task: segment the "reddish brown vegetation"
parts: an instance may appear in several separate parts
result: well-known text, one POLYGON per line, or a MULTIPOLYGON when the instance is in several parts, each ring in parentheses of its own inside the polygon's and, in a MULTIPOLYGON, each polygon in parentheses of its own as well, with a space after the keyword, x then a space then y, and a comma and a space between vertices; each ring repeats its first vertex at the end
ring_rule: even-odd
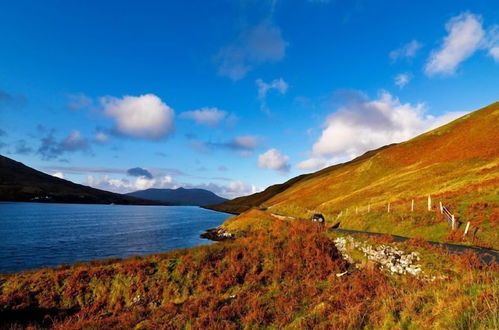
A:
MULTIPOLYGON (((206 246, 143 258, 134 258, 122 261, 100 262, 76 265, 70 268, 48 269, 0 277, 0 325, 5 326, 34 324, 62 329, 103 328, 145 328, 152 329, 189 327, 203 329, 275 327, 280 328, 291 325, 297 328, 349 328, 380 327, 387 324, 400 325, 410 322, 429 326, 439 314, 416 314, 422 305, 430 303, 435 289, 442 288, 439 284, 425 284, 424 280, 410 277, 400 278, 398 283, 376 267, 367 267, 360 270, 350 270, 349 274, 338 278, 336 274, 345 272, 349 266, 341 257, 333 243, 319 226, 305 221, 275 221, 269 230, 253 232, 247 237, 206 246)), ((497 271, 497 267, 484 269, 474 255, 453 256, 451 261, 463 270, 497 271)), ((438 251, 443 257, 447 254, 421 240, 413 239, 410 244, 438 251)), ((383 244, 393 241, 390 235, 370 239, 383 244)), ((471 276, 467 281, 490 281, 491 277, 471 276)), ((490 304, 491 297, 483 295, 481 302, 490 304)))

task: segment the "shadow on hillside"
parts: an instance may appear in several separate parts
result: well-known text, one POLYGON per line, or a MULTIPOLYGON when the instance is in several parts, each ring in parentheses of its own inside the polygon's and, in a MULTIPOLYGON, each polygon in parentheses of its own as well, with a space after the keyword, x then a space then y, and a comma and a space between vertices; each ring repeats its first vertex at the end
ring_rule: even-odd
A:
POLYGON ((0 329, 11 329, 19 327, 35 326, 37 327, 48 328, 56 321, 60 321, 78 312, 79 308, 64 309, 50 308, 28 307, 17 310, 4 310, 0 311, 0 329))

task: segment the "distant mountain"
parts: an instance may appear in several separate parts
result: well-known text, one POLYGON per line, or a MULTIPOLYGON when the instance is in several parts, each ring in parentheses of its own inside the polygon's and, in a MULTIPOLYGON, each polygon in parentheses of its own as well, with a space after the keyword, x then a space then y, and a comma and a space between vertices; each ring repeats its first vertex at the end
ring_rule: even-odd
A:
POLYGON ((125 204, 148 205, 157 204, 159 203, 133 197, 101 190, 78 184, 43 173, 11 159, 7 157, 0 155, 0 201, 22 201, 45 202, 75 203, 96 204, 125 204))
POLYGON ((187 189, 183 188, 173 189, 155 189, 154 188, 143 190, 126 194, 129 196, 163 202, 170 205, 189 205, 202 206, 221 203, 227 201, 227 199, 221 197, 208 190, 200 189, 187 189))

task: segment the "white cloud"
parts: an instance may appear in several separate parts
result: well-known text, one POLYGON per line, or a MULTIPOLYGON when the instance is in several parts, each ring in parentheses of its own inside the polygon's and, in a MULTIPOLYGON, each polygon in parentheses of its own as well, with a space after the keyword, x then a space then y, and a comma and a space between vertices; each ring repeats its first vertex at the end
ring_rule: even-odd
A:
POLYGON ((220 191, 219 192, 220 195, 227 198, 235 198, 241 196, 252 194, 253 194, 259 191, 259 189, 254 185, 249 184, 241 181, 232 181, 227 184, 228 185, 223 185, 220 191))
POLYGON ((414 104, 402 103, 388 92, 382 91, 377 99, 371 100, 359 92, 350 94, 341 107, 327 118, 324 129, 312 148, 313 156, 321 158, 332 157, 336 160, 349 160, 367 151, 392 143, 405 141, 426 131, 439 126, 463 115, 463 112, 450 112, 438 117, 425 115, 426 107, 423 103, 414 104))
POLYGON ((288 173, 290 166, 288 162, 289 157, 280 153, 277 149, 270 149, 258 157, 258 167, 268 169, 276 170, 283 173, 288 173))
POLYGON ((256 25, 244 30, 234 42, 222 48, 217 55, 217 61, 219 62, 218 73, 223 76, 226 76, 235 81, 241 79, 256 66, 269 62, 276 62, 281 60, 285 55, 285 51, 288 43, 282 38, 280 28, 267 19, 256 25))
POLYGON ((489 28, 486 34, 486 36, 484 42, 484 47, 489 50, 488 51, 488 55, 492 57, 496 62, 499 62, 499 25, 494 25, 489 28))
POLYGON ((489 55, 497 62, 499 62, 499 46, 495 47, 492 47, 489 51, 489 55))
POLYGON ((482 20, 480 16, 467 12, 451 18, 446 24, 445 28, 449 34, 444 39, 441 48, 432 52, 426 64, 425 69, 426 74, 431 76, 437 74, 454 74, 460 63, 469 58, 481 45, 486 32, 482 27, 482 20))
POLYGON ((259 190, 256 186, 240 181, 233 181, 222 185, 214 183, 191 184, 187 183, 182 184, 174 181, 171 175, 165 175, 158 178, 150 179, 144 176, 136 178, 133 182, 125 178, 112 178, 107 175, 99 176, 88 175, 85 184, 96 188, 119 193, 125 193, 152 188, 163 188, 176 189, 180 187, 189 188, 197 188, 209 190, 220 196, 227 198, 233 198, 258 192, 259 190))
POLYGON ((394 80, 394 83, 401 89, 410 82, 411 78, 411 75, 407 73, 401 73, 396 76, 394 80))
POLYGON ((52 175, 52 176, 62 179, 64 179, 65 178, 63 173, 61 172, 57 172, 53 174, 52 175))
POLYGON ((99 177, 91 175, 87 176, 86 184, 92 187, 119 193, 126 193, 138 190, 143 190, 151 188, 177 188, 178 186, 173 180, 171 176, 167 175, 157 178, 148 178, 144 176, 140 176, 131 181, 125 178, 112 178, 107 175, 104 175, 99 177))
POLYGON ((411 58, 415 57, 419 49, 421 49, 422 45, 421 43, 416 40, 412 40, 412 41, 397 49, 390 52, 389 55, 392 60, 395 61, 399 59, 406 58, 411 58))
POLYGON ((295 166, 299 169, 304 170, 315 171, 321 169, 325 167, 327 163, 327 161, 323 158, 322 158, 313 157, 300 162, 295 166))
POLYGON ((205 107, 200 109, 189 111, 184 112, 179 115, 181 118, 193 120, 199 124, 201 124, 214 127, 218 125, 223 119, 227 117, 227 112, 226 112, 215 107, 211 108, 205 107))
POLYGON ((174 111, 158 97, 152 93, 139 96, 125 96, 122 98, 108 97, 104 97, 100 99, 102 106, 103 104, 105 114, 115 119, 116 123, 116 131, 124 135, 138 138, 149 139, 158 139, 166 136, 170 134, 174 131, 174 111))

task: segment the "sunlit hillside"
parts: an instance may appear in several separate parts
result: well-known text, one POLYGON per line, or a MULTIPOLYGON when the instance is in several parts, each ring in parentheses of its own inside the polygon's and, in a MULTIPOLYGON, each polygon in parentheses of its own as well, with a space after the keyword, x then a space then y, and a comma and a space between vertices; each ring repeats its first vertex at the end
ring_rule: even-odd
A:
POLYGON ((496 247, 499 241, 497 226, 499 221, 499 102, 464 116, 446 125, 421 135, 409 141, 372 151, 350 162, 330 167, 315 173, 296 178, 282 185, 272 187, 266 192, 237 199, 217 207, 231 211, 242 211, 248 207, 266 208, 270 213, 300 217, 308 217, 317 212, 323 213, 330 224, 340 222, 342 228, 381 232, 442 241, 451 240, 496 247), (461 224, 457 231, 451 232, 450 227, 440 212, 440 202, 450 211, 461 224), (463 239, 465 226, 470 221, 468 233, 463 239), (431 195, 431 211, 428 211, 428 195, 431 195))

